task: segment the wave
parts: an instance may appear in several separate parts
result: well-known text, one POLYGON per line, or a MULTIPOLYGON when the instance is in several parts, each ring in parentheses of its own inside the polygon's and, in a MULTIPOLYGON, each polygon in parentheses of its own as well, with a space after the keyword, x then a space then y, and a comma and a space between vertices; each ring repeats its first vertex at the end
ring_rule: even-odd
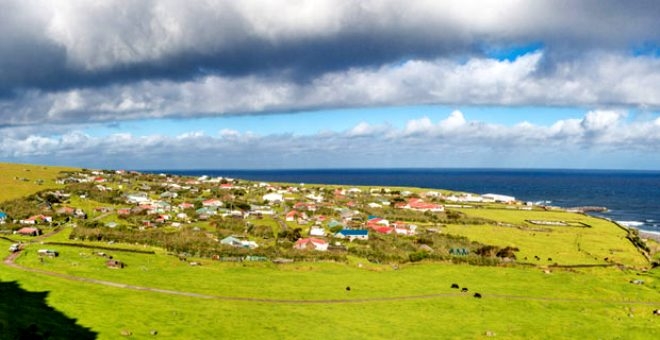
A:
POLYGON ((644 226, 645 223, 644 222, 636 221, 617 221, 615 222, 625 227, 639 227, 644 226))

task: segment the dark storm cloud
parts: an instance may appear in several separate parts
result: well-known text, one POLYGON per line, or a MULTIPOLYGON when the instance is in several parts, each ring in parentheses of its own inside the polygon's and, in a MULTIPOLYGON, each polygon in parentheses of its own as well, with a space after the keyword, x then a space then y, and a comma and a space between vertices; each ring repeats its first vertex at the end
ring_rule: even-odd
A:
POLYGON ((455 2, 433 1, 232 1, 58 1, 5 0, 0 3, 0 111, 5 125, 111 121, 128 119, 278 112, 320 108, 423 104, 532 105, 584 105, 660 106, 660 95, 648 89, 660 87, 660 77, 655 57, 634 56, 634 52, 642 47, 653 52, 660 44, 660 5, 655 1, 467 1, 455 2), (511 48, 540 45, 542 51, 517 60, 515 56, 506 61, 490 59, 489 51, 495 49, 505 54, 511 48))
POLYGON ((0 27, 4 33, 0 45, 0 94, 27 88, 50 90, 95 86, 149 79, 187 80, 210 73, 228 76, 267 74, 305 80, 314 78, 320 74, 353 67, 375 67, 400 60, 479 54, 482 44, 502 46, 543 42, 550 52, 560 56, 576 53, 586 48, 628 48, 645 43, 658 41, 660 8, 655 1, 621 2, 617 1, 479 2, 469 1, 460 6, 441 2, 359 1, 338 2, 310 1, 305 5, 291 6, 284 2, 234 1, 191 2, 175 1, 111 1, 102 3, 59 1, 45 6, 41 1, 3 1, 0 27))

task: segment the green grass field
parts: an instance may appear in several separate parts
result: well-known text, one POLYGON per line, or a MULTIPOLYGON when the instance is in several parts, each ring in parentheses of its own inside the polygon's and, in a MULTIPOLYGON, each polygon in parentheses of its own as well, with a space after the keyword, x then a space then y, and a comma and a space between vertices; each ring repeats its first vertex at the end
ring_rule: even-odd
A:
MULTIPOLYGON (((660 302, 660 277, 654 272, 637 276, 637 272, 606 268, 571 271, 557 270, 548 275, 535 268, 507 268, 436 264, 409 265, 396 270, 386 267, 364 269, 352 264, 317 263, 275 266, 270 264, 227 264, 207 261, 200 267, 192 267, 164 254, 127 256, 123 253, 107 251, 130 265, 121 271, 105 268, 100 258, 79 255, 90 250, 66 247, 48 247, 58 249, 62 256, 40 263, 33 250, 26 252, 18 262, 28 267, 150 287, 184 291, 220 297, 248 297, 260 299, 294 300, 282 303, 273 302, 229 301, 221 299, 185 297, 154 292, 116 288, 25 272, 4 266, 0 268, 0 281, 18 281, 23 289, 30 291, 48 291, 48 304, 98 334, 101 339, 118 338, 123 330, 130 330, 135 338, 150 338, 149 331, 155 328, 161 337, 182 338, 238 337, 293 338, 427 338, 431 336, 446 338, 477 338, 490 331, 504 338, 645 338, 660 333, 660 324, 651 312, 660 302), (449 287, 453 282, 471 289, 470 294, 461 294, 449 287), (387 301, 383 299, 434 294, 438 296, 387 301), (629 279, 644 278, 645 285, 631 285, 629 279), (481 292, 483 299, 472 298, 471 292, 481 292)), ((34 244, 29 250, 40 247, 34 244)))
POLYGON ((18 164, 0 163, 0 201, 4 201, 21 197, 49 188, 57 188, 62 187, 54 182, 61 171, 75 170, 74 168, 56 167, 18 164), (44 182, 39 184, 40 179, 44 182))
MULTIPOLYGON (((35 241, 28 237, 6 236, 27 244, 15 262, 19 267, 0 264, 0 335, 15 335, 33 328, 56 339, 95 337, 100 339, 135 338, 199 339, 220 338, 368 339, 377 338, 426 339, 430 338, 461 339, 485 338, 487 334, 506 339, 650 339, 660 336, 660 318, 651 312, 660 308, 660 273, 659 269, 645 270, 651 265, 625 237, 627 232, 607 221, 573 213, 482 208, 461 210, 465 215, 499 221, 499 225, 446 225, 440 231, 487 244, 519 247, 517 264, 496 267, 458 265, 447 262, 421 262, 403 265, 375 264, 350 255, 347 263, 305 262, 278 265, 268 262, 226 263, 193 257, 183 261, 161 249, 132 244, 85 242, 69 240, 70 226, 64 227, 58 234, 35 241), (530 225, 529 220, 584 222, 591 227, 530 225), (106 268, 107 259, 96 252, 103 252, 127 264, 123 269, 106 268), (58 258, 39 257, 38 249, 53 249, 59 252, 58 258), (549 266, 556 263, 562 265, 617 265, 587 268, 549 266), (466 294, 451 288, 452 283, 470 289, 466 294), (133 253, 125 249, 151 251, 155 254, 133 253), (631 280, 642 280, 644 284, 632 284, 631 280), (55 245, 47 242, 63 242, 69 245, 55 245), (191 261, 200 262, 201 266, 190 266, 191 261), (472 297, 477 291, 483 298, 472 297)), ((254 223, 271 226, 276 232, 280 225, 269 217, 254 223)), ((5 251, 13 241, 0 238, 0 250, 5 251)), ((91 201, 80 203, 89 211, 100 203, 91 201)), ((27 193, 39 190, 46 184, 20 189, 27 193)), ((11 171, 21 171, 21 165, 11 171)))

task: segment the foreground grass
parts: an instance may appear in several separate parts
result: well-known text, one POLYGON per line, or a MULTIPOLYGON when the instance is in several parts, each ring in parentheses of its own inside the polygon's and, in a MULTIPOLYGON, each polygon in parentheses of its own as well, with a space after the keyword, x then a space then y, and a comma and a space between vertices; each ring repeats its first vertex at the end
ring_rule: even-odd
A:
MULTIPOLYGON (((397 271, 385 266, 365 265, 357 267, 358 259, 352 259, 348 264, 326 263, 307 263, 278 266, 264 263, 232 264, 207 261, 200 267, 193 267, 161 252, 155 255, 135 254, 107 251, 130 265, 121 271, 105 268, 102 259, 89 255, 92 249, 57 246, 62 256, 42 263, 34 253, 39 246, 32 244, 17 263, 34 268, 145 286, 222 296, 301 300, 301 302, 273 303, 196 298, 117 288, 24 272, 4 266, 0 266, 0 282, 16 281, 27 291, 48 291, 48 304, 98 334, 100 339, 118 338, 123 330, 131 331, 135 338, 151 337, 150 330, 158 330, 158 337, 175 338, 428 338, 477 338, 489 331, 505 338, 648 338, 660 334, 660 324, 651 311, 660 306, 660 277, 657 272, 641 273, 610 268, 585 269, 578 271, 553 271, 550 275, 537 268, 513 268, 479 267, 432 263, 404 266, 397 271), (443 294, 433 298, 393 301, 365 300, 430 294, 443 294), (484 298, 478 299, 449 288, 452 283, 480 292, 484 298), (317 300, 349 300, 353 303, 303 303, 317 300), (641 278, 645 285, 632 285, 628 281, 641 278)), ((0 239, 1 248, 10 243, 0 239)))

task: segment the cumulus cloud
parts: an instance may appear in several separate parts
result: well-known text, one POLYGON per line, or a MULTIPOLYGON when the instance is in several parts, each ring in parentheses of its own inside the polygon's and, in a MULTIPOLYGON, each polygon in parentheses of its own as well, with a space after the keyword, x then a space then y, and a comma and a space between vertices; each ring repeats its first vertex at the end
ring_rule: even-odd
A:
POLYGON ((264 165, 283 168, 314 167, 433 166, 437 167, 463 165, 495 167, 502 166, 576 166, 586 151, 590 156, 590 165, 612 166, 610 159, 613 154, 632 155, 649 160, 659 160, 656 152, 660 141, 660 131, 656 120, 627 121, 625 112, 600 110, 587 112, 581 119, 561 120, 547 126, 524 122, 509 126, 467 120, 460 111, 451 112, 445 119, 434 121, 427 117, 412 119, 403 127, 372 125, 362 122, 345 131, 301 135, 283 134, 256 135, 252 133, 226 129, 215 135, 193 132, 173 136, 157 135, 138 136, 122 133, 105 136, 92 136, 75 131, 49 137, 34 135, 22 137, 0 137, 0 159, 16 161, 35 161, 48 164, 60 163, 90 167, 161 168, 260 168, 264 165))
POLYGON ((601 106, 660 108, 660 92, 654 90, 660 87, 660 60, 648 57, 606 56, 596 52, 589 60, 560 62, 552 73, 538 72, 545 57, 544 52, 536 51, 511 60, 497 60, 486 58, 473 58, 464 63, 445 59, 408 61, 402 64, 390 64, 375 68, 354 68, 324 74, 304 84, 282 78, 253 76, 233 77, 210 75, 183 82, 167 80, 142 82, 53 92, 29 91, 19 98, 0 100, 0 109, 5 125, 96 122, 149 118, 214 116, 228 114, 262 114, 331 108, 429 104, 565 106, 597 107, 601 106))

